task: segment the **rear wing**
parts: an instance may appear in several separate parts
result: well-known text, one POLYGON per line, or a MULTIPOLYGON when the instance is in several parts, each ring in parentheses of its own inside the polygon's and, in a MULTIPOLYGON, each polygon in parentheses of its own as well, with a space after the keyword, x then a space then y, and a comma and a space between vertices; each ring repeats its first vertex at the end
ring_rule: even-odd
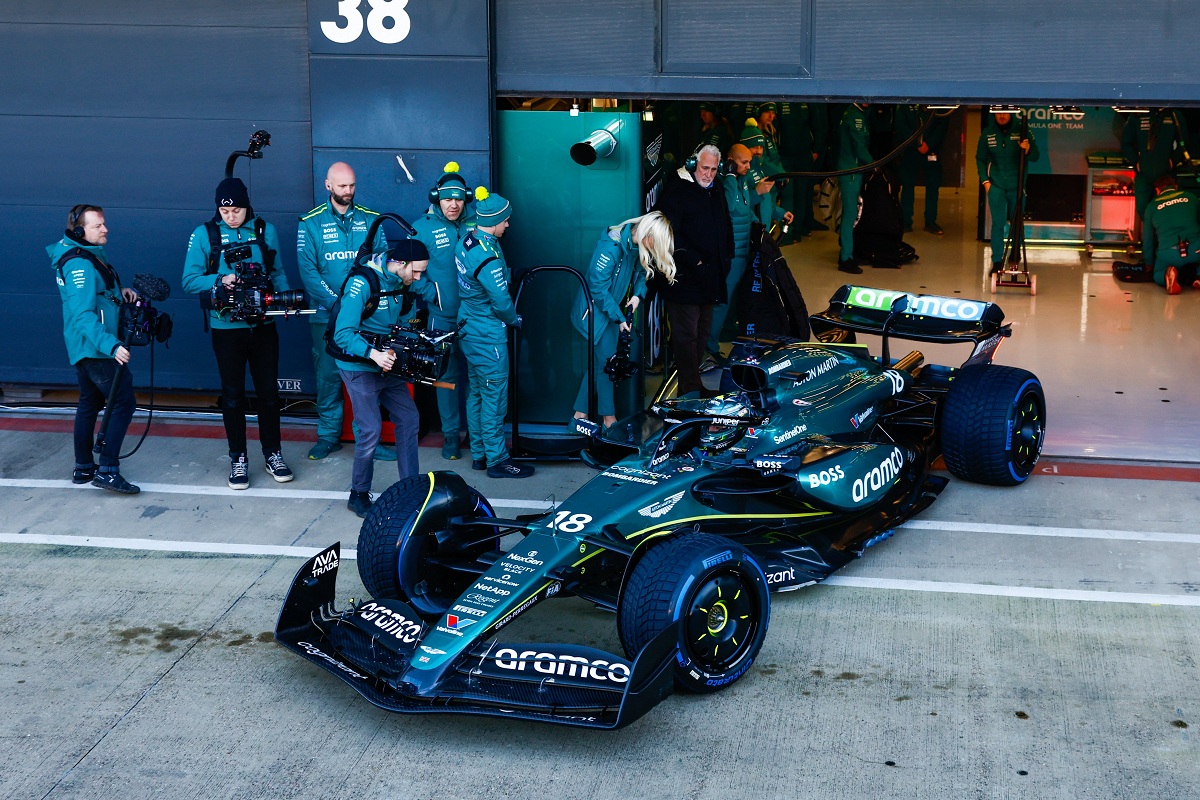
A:
POLYGON ((901 291, 844 285, 831 296, 829 308, 810 316, 813 333, 822 341, 839 341, 838 331, 874 334, 921 342, 940 343, 973 342, 977 345, 986 341, 1011 336, 1011 326, 1005 323, 1003 310, 994 303, 963 298, 913 294, 901 291), (885 329, 895 298, 907 295, 907 308, 894 316, 885 329))

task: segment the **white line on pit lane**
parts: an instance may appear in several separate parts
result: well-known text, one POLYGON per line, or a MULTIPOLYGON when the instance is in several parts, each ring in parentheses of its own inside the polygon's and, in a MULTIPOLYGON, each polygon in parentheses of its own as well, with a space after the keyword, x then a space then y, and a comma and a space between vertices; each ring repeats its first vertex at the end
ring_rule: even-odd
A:
MULTIPOLYGON (((1122 541, 1146 541, 1188 544, 1200 544, 1200 534, 1186 534, 1166 532, 1027 526, 951 521, 925 520, 918 519, 909 521, 896 529, 968 533, 981 533, 1122 541)), ((345 500, 347 492, 295 489, 258 489, 234 490, 221 486, 206 486, 141 483, 142 491, 170 494, 237 497, 256 497, 285 499, 345 500)), ((92 487, 75 486, 68 480, 18 479, 0 479, 0 487, 86 490, 91 491, 92 487)), ((488 498, 493 507, 544 510, 554 507, 550 501, 521 499, 488 498)))
MULTIPOLYGON (((346 500, 348 492, 296 489, 266 489, 254 488, 235 490, 222 486, 196 486, 138 482, 143 492, 152 493, 236 497, 255 497, 283 499, 346 500)), ((92 490, 91 486, 77 486, 66 480, 18 479, 0 479, 0 487, 50 489, 92 490)), ((488 499, 494 508, 513 508, 542 510, 552 508, 552 502, 541 500, 500 499, 488 499)))
MULTIPOLYGON (((1035 599, 1200 607, 1200 595, 1171 595, 970 584, 965 583, 833 576, 824 581, 822 585, 840 587, 940 593, 1035 599)), ((26 544, 232 555, 256 555, 310 558, 320 552, 318 548, 112 538, 104 537, 0 533, 0 543, 26 544)), ((356 559, 356 550, 341 550, 341 559, 356 559)))

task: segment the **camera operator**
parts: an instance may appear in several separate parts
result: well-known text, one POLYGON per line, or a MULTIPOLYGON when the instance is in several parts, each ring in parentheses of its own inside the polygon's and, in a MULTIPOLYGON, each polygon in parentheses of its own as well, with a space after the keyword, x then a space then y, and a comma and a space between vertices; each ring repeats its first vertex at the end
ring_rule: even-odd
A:
MULTIPOLYGON (((635 313, 646 293, 648 280, 658 271, 669 285, 674 282, 675 272, 673 231, 663 213, 653 211, 645 215, 626 220, 604 230, 596 244, 586 277, 595 315, 592 327, 595 365, 601 366, 616 352, 619 334, 630 329, 625 313, 635 313)), ((613 379, 609 375, 596 374, 597 409, 605 429, 616 423, 613 379)), ((571 318, 573 326, 584 337, 588 336, 587 301, 581 286, 575 297, 571 318)), ((574 405, 574 419, 587 418, 589 377, 585 372, 574 405)))
MULTIPOLYGON (((209 313, 213 347, 222 384, 221 407, 231 463, 228 486, 233 489, 248 489, 245 380, 247 363, 258 400, 259 435, 268 473, 278 482, 289 482, 294 476, 281 455, 280 404, 277 385, 279 341, 273 318, 251 321, 233 320, 215 306, 209 313)), ((280 244, 275 227, 269 222, 259 222, 251 207, 247 189, 239 178, 226 178, 218 185, 215 196, 218 213, 213 220, 219 233, 220 245, 214 252, 206 225, 198 226, 191 235, 183 271, 182 284, 185 292, 209 295, 217 284, 231 291, 239 282, 236 266, 221 257, 226 250, 248 244, 253 255, 250 260, 263 268, 276 291, 288 292, 287 279, 282 269, 275 264, 280 244)))
MULTIPOLYGON (((356 175, 348 164, 338 161, 328 168, 325 184, 329 199, 300 218, 297 233, 297 259, 300 275, 316 312, 310 319, 313 362, 316 379, 317 441, 308 453, 308 459, 321 460, 341 448, 340 439, 343 416, 341 382, 333 357, 326 352, 324 337, 331 309, 338 298, 359 249, 365 240, 368 230, 378 213, 355 203, 356 175)), ((395 450, 382 445, 376 448, 376 459, 395 460, 395 450)), ((379 230, 373 251, 380 253, 386 250, 386 238, 379 230)))
POLYGON ((476 188, 476 229, 465 236, 455 254, 460 300, 458 319, 463 325, 460 342, 467 362, 469 383, 466 405, 473 469, 485 470, 491 478, 526 478, 534 473, 534 467, 516 463, 510 458, 503 427, 508 405, 508 327, 520 327, 521 321, 515 310, 509 291, 510 273, 498 241, 508 228, 512 209, 509 201, 481 186, 476 188))
MULTIPOLYGON (((450 161, 430 191, 431 206, 425 214, 413 222, 416 233, 414 237, 425 245, 430 255, 426 283, 435 291, 433 299, 427 298, 430 308, 428 328, 449 331, 456 329, 459 303, 455 254, 463 237, 475 227, 475 219, 468 209, 469 196, 465 180, 459 173, 459 164, 450 161)), ((456 389, 436 388, 436 396, 443 435, 442 458, 449 460, 461 458, 459 400, 461 391, 459 357, 457 352, 442 380, 456 385, 456 389)))
POLYGON ((76 370, 80 391, 74 426, 75 463, 72 480, 75 484, 89 484, 122 494, 137 494, 140 489, 123 478, 119 471, 119 453, 136 404, 129 364, 131 353, 117 336, 119 313, 122 302, 136 302, 138 294, 129 288, 122 288, 115 270, 109 265, 104 249, 108 233, 102 207, 83 204, 70 209, 64 238, 47 248, 63 305, 64 338, 69 358, 76 370), (97 416, 110 397, 109 423, 97 467, 93 460, 93 445, 97 416))
POLYGON ((348 509, 363 517, 372 505, 369 493, 372 485, 374 453, 382 432, 381 404, 387 409, 394 425, 399 479, 418 474, 418 443, 419 413, 410 393, 409 384, 390 372, 397 359, 395 351, 375 349, 362 333, 387 333, 398 324, 409 302, 396 294, 406 293, 414 282, 420 281, 429 261, 429 252, 419 240, 405 239, 399 241, 386 255, 386 268, 381 268, 381 257, 372 258, 367 265, 379 273, 380 295, 373 313, 367 311, 372 292, 367 279, 355 273, 349 278, 338 308, 333 338, 336 345, 349 355, 369 359, 369 363, 335 360, 351 402, 358 427, 348 509))

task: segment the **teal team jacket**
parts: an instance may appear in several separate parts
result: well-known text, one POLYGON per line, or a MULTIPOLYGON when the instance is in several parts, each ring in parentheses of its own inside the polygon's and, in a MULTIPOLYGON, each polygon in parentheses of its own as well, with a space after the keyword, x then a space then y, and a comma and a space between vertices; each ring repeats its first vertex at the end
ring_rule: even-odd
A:
MULTIPOLYGON (((205 225, 199 225, 190 237, 183 270, 182 285, 185 292, 191 294, 209 293, 217 281, 225 275, 234 273, 233 267, 225 262, 223 257, 218 259, 217 270, 212 275, 207 272, 211 246, 205 225)), ((266 257, 262 243, 254 239, 254 217, 248 215, 246 221, 238 228, 230 228, 222 219, 217 223, 222 245, 250 243, 252 247, 252 260, 265 267, 266 257)), ((248 322, 231 321, 214 308, 210 312, 210 326, 215 329, 231 329, 252 327, 248 322)), ((275 291, 287 291, 289 286, 277 254, 274 266, 268 276, 275 291)), ((275 227, 266 221, 264 233, 266 247, 279 254, 279 241, 275 227)), ((273 324, 273 320, 269 318, 260 324, 273 324)))
MULTIPOLYGON (((297 232, 297 263, 301 279, 309 299, 309 307, 317 311, 311 320, 316 323, 327 323, 330 311, 348 275, 358 251, 365 241, 370 225, 379 217, 379 213, 354 203, 343 216, 327 201, 300 217, 297 232)), ((379 253, 388 247, 382 227, 377 233, 372 252, 379 253)))
POLYGON ((119 278, 109 290, 93 264, 83 256, 66 260, 60 274, 56 266, 62 255, 77 247, 89 251, 104 263, 108 263, 103 247, 84 244, 65 236, 60 240, 46 248, 59 290, 63 306, 63 333, 70 363, 74 365, 84 358, 111 358, 121 343, 118 335, 119 310, 122 303, 119 278))

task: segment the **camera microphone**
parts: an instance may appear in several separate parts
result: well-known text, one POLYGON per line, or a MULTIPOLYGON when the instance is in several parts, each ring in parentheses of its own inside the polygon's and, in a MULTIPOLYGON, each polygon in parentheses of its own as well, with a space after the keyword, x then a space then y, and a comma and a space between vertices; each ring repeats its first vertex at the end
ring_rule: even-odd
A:
POLYGON ((155 275, 147 273, 137 273, 133 280, 133 288, 139 296, 149 301, 158 302, 167 300, 170 295, 170 286, 166 281, 155 275))

